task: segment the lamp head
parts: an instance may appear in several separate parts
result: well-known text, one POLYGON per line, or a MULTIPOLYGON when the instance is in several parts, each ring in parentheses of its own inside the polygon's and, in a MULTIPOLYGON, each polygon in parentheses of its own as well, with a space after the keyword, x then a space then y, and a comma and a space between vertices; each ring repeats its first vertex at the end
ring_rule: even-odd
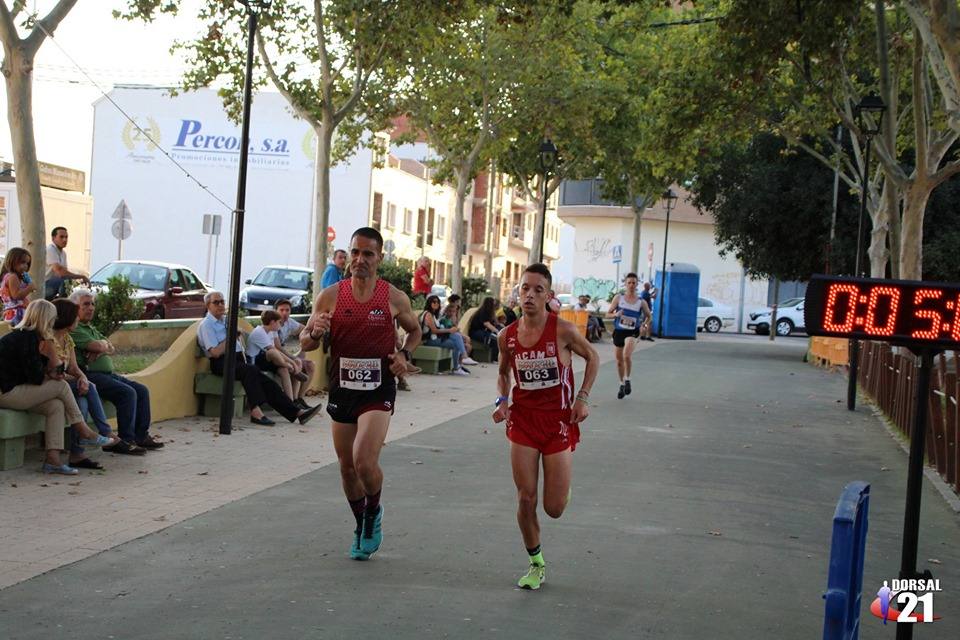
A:
POLYGON ((672 210, 675 206, 678 196, 672 189, 668 187, 662 194, 662 198, 664 201, 664 208, 668 210, 672 210))
POLYGON ((878 96, 874 93, 864 96, 854 108, 854 113, 859 129, 868 135, 874 135, 878 134, 881 128, 883 117, 887 107, 881 97, 878 96), (869 117, 864 115, 869 113, 869 117))
POLYGON ((550 139, 546 138, 541 144, 539 150, 539 159, 541 169, 545 172, 552 170, 557 166, 557 149, 550 139))

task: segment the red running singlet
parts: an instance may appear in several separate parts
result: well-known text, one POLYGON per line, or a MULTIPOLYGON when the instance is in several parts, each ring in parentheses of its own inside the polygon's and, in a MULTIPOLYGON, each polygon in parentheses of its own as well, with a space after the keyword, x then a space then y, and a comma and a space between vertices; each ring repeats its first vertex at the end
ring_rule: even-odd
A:
POLYGON ((571 367, 560 362, 557 338, 558 315, 550 313, 538 342, 529 348, 523 346, 518 338, 518 329, 520 321, 510 324, 506 330, 506 339, 507 355, 511 360, 515 383, 512 392, 512 407, 537 411, 549 411, 568 410, 573 407, 574 383, 571 367))
POLYGON ((339 282, 336 306, 331 320, 330 335, 330 347, 332 368, 330 386, 331 390, 373 391, 384 386, 394 387, 394 375, 390 372, 388 356, 396 351, 396 333, 389 303, 390 284, 384 280, 377 279, 373 295, 369 301, 361 303, 354 299, 351 278, 339 282))

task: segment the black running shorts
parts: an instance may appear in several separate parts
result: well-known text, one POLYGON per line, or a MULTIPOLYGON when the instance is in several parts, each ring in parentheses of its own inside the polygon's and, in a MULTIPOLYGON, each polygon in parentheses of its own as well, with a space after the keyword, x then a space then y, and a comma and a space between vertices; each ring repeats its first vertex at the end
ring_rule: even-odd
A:
POLYGON ((630 330, 619 329, 615 329, 613 333, 613 342, 615 347, 624 348, 626 339, 631 337, 635 338, 639 338, 639 328, 630 330))

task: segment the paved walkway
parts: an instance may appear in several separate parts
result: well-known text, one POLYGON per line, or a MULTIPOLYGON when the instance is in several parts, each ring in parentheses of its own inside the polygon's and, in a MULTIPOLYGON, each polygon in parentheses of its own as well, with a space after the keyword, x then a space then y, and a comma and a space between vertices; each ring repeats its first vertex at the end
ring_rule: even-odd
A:
MULTIPOLYGON (((106 467, 106 472, 83 472, 74 478, 40 475, 40 451, 29 452, 26 464, 18 470, 0 472, 0 571, 0 589, 156 531, 328 465, 336 460, 329 432, 329 418, 324 410, 307 425, 290 424, 276 415, 277 426, 267 428, 250 424, 248 419, 236 420, 231 436, 219 436, 218 420, 200 417, 166 421, 155 425, 152 431, 166 441, 165 449, 141 458, 95 453, 91 456, 106 467)), ((491 404, 495 391, 496 365, 474 366, 472 378, 422 375, 410 378, 413 392, 400 392, 396 414, 387 437, 390 443, 491 404)), ((612 345, 599 345, 603 362, 613 358, 612 345)))
MULTIPOLYGON (((575 458, 573 502, 561 521, 542 521, 549 582, 538 594, 512 588, 526 561, 513 516, 515 505, 505 439, 489 422, 488 386, 464 384, 482 409, 393 441, 384 451, 385 546, 370 563, 347 560, 352 519, 340 493, 337 468, 332 464, 153 534, 0 591, 0 638, 398 638, 449 637, 760 638, 807 639, 820 636, 831 521, 837 496, 846 482, 860 478, 873 484, 864 592, 874 591, 898 569, 907 458, 867 408, 851 414, 843 409, 844 378, 800 363, 803 343, 707 338, 693 342, 661 342, 641 354, 634 394, 622 402, 615 399, 615 367, 606 364, 592 399, 594 408, 575 458)), ((956 638, 960 633, 960 516, 925 482, 919 556, 945 586, 935 603, 945 620, 917 631, 920 638, 956 638)), ((291 440, 288 451, 321 444, 292 433, 283 438, 246 429, 264 445, 291 440)), ((894 630, 864 616, 861 638, 890 638, 894 630)), ((212 481, 205 491, 233 488, 217 477, 201 476, 189 482, 212 481)))

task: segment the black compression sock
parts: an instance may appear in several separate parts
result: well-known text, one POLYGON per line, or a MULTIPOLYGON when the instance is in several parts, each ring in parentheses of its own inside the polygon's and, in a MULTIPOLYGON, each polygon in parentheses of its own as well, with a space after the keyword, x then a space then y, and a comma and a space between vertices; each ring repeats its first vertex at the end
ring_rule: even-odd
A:
POLYGON ((382 491, 379 491, 375 494, 370 494, 366 495, 366 500, 365 515, 372 515, 376 514, 379 508, 381 495, 382 491))

